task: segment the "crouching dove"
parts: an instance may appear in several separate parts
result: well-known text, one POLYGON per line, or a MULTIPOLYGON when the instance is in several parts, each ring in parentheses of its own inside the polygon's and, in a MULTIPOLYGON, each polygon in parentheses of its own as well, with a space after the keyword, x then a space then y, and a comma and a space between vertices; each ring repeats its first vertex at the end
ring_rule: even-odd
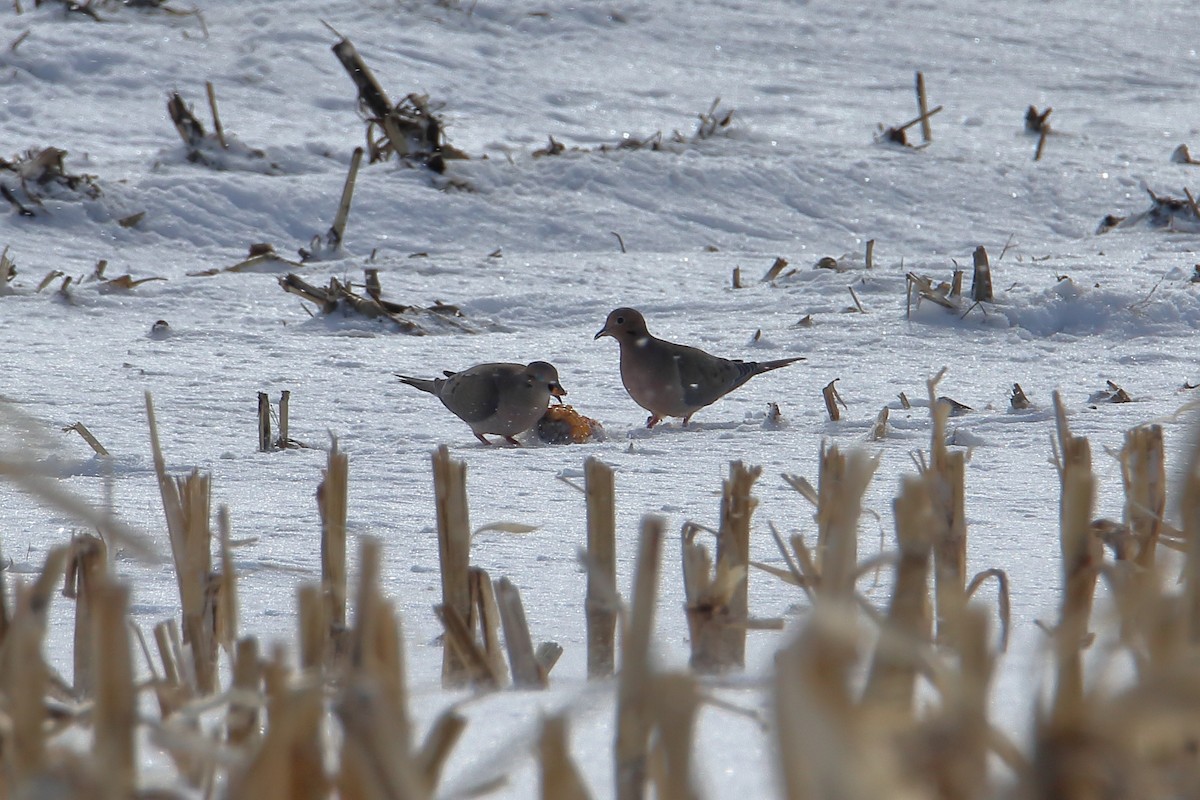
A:
POLYGON ((665 417, 682 417, 685 427, 696 412, 747 382, 751 377, 803 360, 803 356, 764 362, 749 362, 718 357, 696 348, 658 339, 649 333, 643 315, 635 309, 622 307, 611 312, 595 340, 607 335, 616 339, 620 349, 620 370, 624 386, 634 401, 651 413, 646 428, 651 428, 665 417))
POLYGON ((544 361, 536 361, 526 365, 507 363, 484 363, 459 372, 444 371, 445 378, 424 379, 395 374, 402 382, 438 397, 449 410, 469 425, 476 437, 486 445, 490 443, 483 434, 499 435, 512 444, 520 446, 513 437, 533 427, 544 414, 551 396, 560 398, 566 395, 554 366, 544 361))

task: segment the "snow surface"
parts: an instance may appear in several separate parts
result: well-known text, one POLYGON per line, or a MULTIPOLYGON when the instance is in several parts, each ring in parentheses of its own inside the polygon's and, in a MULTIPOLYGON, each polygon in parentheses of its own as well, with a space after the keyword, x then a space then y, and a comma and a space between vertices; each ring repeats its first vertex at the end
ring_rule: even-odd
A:
MULTIPOLYGON (((1144 222, 1097 235, 1102 217, 1147 211, 1147 189, 1179 198, 1198 168, 1168 159, 1181 142, 1200 148, 1194 3, 1177 0, 1129 4, 1083 0, 812 2, 777 0, 619 0, 607 3, 215 0, 200 4, 203 20, 97 2, 103 23, 26 1, 0 16, 0 47, 0 158, 50 144, 67 150, 67 171, 94 174, 103 196, 89 202, 63 193, 33 219, 3 214, 0 235, 20 273, 0 301, 6 355, 4 457, 23 457, 167 546, 148 440, 142 393, 152 392, 170 470, 211 472, 215 504, 228 505, 238 538, 243 632, 294 641, 296 584, 319 578, 319 528, 314 497, 331 433, 350 457, 350 530, 385 542, 384 584, 403 612, 415 717, 424 722, 457 701, 472 720, 447 769, 444 797, 504 773, 500 797, 533 797, 537 779, 530 751, 542 709, 571 707, 574 754, 597 797, 611 796, 612 687, 587 685, 579 549, 584 539, 583 497, 558 478, 581 480, 583 459, 593 454, 617 468, 620 587, 628 588, 639 518, 657 512, 669 521, 654 656, 667 669, 687 664, 677 543, 683 521, 716 524, 720 483, 733 459, 763 466, 751 557, 780 564, 765 523, 813 536, 811 510, 779 474, 815 475, 821 442, 867 447, 882 458, 861 529, 863 554, 892 541, 890 499, 930 434, 924 381, 947 366, 941 391, 975 410, 950 422, 955 444, 968 449, 969 569, 1004 568, 1012 581, 1014 638, 994 684, 995 721, 1021 741, 1042 677, 1040 620, 1058 616, 1057 478, 1050 460, 1051 391, 1061 389, 1075 433, 1091 437, 1101 488, 1097 515, 1121 517, 1119 466, 1107 454, 1135 424, 1163 421, 1173 463, 1185 448, 1199 309, 1195 227, 1154 228, 1144 222), (361 170, 342 254, 300 271, 316 285, 378 267, 386 298, 411 304, 454 303, 486 333, 409 337, 385 323, 319 317, 276 284, 278 273, 189 274, 240 262, 251 242, 270 242, 286 257, 330 226, 352 149, 365 141, 351 82, 328 48, 337 40, 321 20, 352 40, 393 100, 420 91, 440 107, 451 143, 473 156, 439 176, 390 161, 361 170), (472 562, 519 586, 535 638, 564 646, 549 691, 473 697, 440 689, 435 603, 440 599, 429 455, 442 442, 467 463, 472 521, 535 524, 534 534, 479 533, 472 562), (431 375, 485 361, 553 361, 576 409, 603 422, 608 440, 583 446, 484 447, 432 398, 399 384, 391 373, 431 375), (641 308, 655 334, 732 357, 809 359, 755 379, 681 428, 677 421, 650 430, 620 384, 613 342, 591 338, 615 305, 641 308), (207 125, 204 80, 213 81, 227 134, 267 159, 232 158, 224 172, 190 163, 164 108, 168 92, 179 90, 207 125), (926 302, 905 317, 905 272, 946 280, 979 244, 991 252, 997 303, 960 317, 926 302), (291 435, 315 448, 256 453, 255 394, 291 390, 291 435), (913 118, 915 69, 925 71, 935 141, 920 151, 877 142, 877 128, 913 118), (105 258, 109 276, 162 277, 128 292, 102 293, 95 282, 72 286, 69 302, 37 284, 52 269, 83 279, 105 258), (1027 105, 1055 108, 1042 160, 1022 126, 1027 105), (734 123, 703 142, 689 139, 716 97, 734 123), (819 390, 834 378, 847 405, 838 423, 827 421, 819 390), (64 427, 79 420, 113 453, 103 461, 64 427), (1129 390, 1132 404, 1088 403, 1108 379, 1129 390), (780 255, 797 271, 769 285, 756 281, 780 255), (1005 395, 1019 381, 1036 408, 1013 413, 1005 395), (888 438, 865 442, 882 407, 892 411, 888 438), (662 150, 611 149, 662 132, 662 150), (779 403, 787 425, 763 424, 769 403, 779 403), (534 159, 552 135, 568 152, 534 159), (866 240, 875 239, 875 269, 862 264, 866 240), (154 320, 168 320, 171 336, 150 337, 154 320), (143 221, 127 229, 115 221, 144 210, 143 221), (812 269, 830 255, 847 271, 812 269), (730 288, 736 266, 748 288, 730 288), (853 313, 852 286, 867 313, 853 313)), ((775 795, 770 738, 755 721, 710 707, 701 714, 697 768, 707 797, 775 795)), ((80 524, 1 484, 10 572, 30 572, 80 524)), ((179 611, 172 570, 118 555, 117 570, 133 584, 135 620, 145 628, 179 611)), ((747 672, 710 684, 721 698, 761 711, 764 674, 785 633, 752 633, 747 672)), ((753 614, 795 617, 805 604, 801 593, 758 572, 750 576, 753 614)), ((50 653, 64 673, 71 613, 65 601, 53 607, 50 653)), ((887 576, 868 596, 886 603, 887 576)))

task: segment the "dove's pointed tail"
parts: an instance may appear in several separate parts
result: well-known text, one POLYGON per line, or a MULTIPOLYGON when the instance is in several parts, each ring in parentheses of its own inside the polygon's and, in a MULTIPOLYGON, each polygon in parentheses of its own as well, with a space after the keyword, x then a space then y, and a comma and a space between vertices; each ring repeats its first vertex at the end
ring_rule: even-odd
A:
POLYGON ((438 391, 437 385, 439 381, 435 379, 425 379, 412 377, 394 373, 394 374, 401 382, 414 387, 422 391, 436 395, 438 391))
POLYGON ((763 362, 754 362, 754 374, 759 374, 787 366, 798 361, 806 360, 804 356, 801 356, 763 362))

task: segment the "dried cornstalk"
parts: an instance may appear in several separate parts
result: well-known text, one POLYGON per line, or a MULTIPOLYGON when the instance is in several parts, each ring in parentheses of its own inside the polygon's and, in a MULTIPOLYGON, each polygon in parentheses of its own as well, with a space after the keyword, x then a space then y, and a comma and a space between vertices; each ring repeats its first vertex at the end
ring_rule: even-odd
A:
POLYGON ((151 396, 146 393, 146 404, 154 463, 163 502, 181 599, 184 639, 191 647, 195 686, 203 695, 216 692, 216 647, 213 628, 214 621, 207 588, 209 575, 211 571, 210 478, 194 468, 189 477, 172 479, 167 474, 159 440, 151 396))
POLYGON ((178 92, 173 92, 169 97, 167 106, 168 112, 183 142, 191 153, 198 149, 206 135, 204 129, 178 92))
POLYGON ((444 672, 442 685, 455 687, 469 684, 479 689, 495 689, 500 687, 500 676, 492 671, 492 663, 476 639, 473 626, 461 617, 454 608, 446 604, 435 606, 435 612, 444 627, 444 652, 453 656, 461 666, 455 676, 453 683, 448 682, 444 672))
POLYGON ((511 666, 514 685, 518 688, 545 688, 548 683, 547 676, 541 669, 535 655, 518 588, 506 578, 501 578, 496 583, 496 595, 504 630, 504 636, 511 666))
POLYGON ((1058 428, 1058 453, 1062 493, 1060 511, 1060 537, 1064 588, 1060 619, 1056 635, 1057 676, 1051 714, 1054 725, 1075 725, 1087 713, 1084 698, 1082 654, 1090 618, 1096 582, 1102 557, 1102 546, 1090 530, 1095 490, 1095 479, 1092 471, 1090 446, 1087 438, 1071 436, 1060 396, 1055 391, 1054 398, 1058 428))
POLYGON ((727 570, 722 574, 712 575, 712 560, 707 549, 695 540, 697 534, 705 529, 688 522, 684 527, 681 538, 683 575, 685 592, 685 609, 687 617, 691 653, 689 665, 699 672, 717 672, 733 665, 730 655, 723 647, 723 629, 727 619, 727 606, 736 583, 745 582, 745 571, 737 570, 732 574, 727 570))
POLYGON ((137 704, 127 616, 129 597, 129 587, 112 583, 106 583, 96 589, 93 596, 95 688, 93 716, 94 734, 92 752, 95 764, 107 798, 127 798, 133 796, 136 786, 136 770, 137 762, 135 736, 137 721, 137 704))
POLYGON ((791 800, 822 800, 835 797, 844 800, 871 800, 882 797, 904 796, 896 776, 887 772, 888 761, 868 757, 866 731, 850 690, 850 672, 856 665, 854 618, 843 605, 818 604, 799 635, 776 656, 774 712, 784 796, 791 800))
POLYGON ((571 758, 568 740, 567 718, 562 713, 543 718, 539 740, 541 800, 590 800, 584 782, 571 758))
POLYGON ((339 451, 337 442, 334 438, 329 452, 326 470, 317 490, 317 502, 322 525, 321 536, 322 588, 326 604, 326 619, 329 625, 331 639, 346 627, 347 568, 346 563, 346 539, 348 472, 348 455, 339 451))
POLYGON ((407 742, 409 735, 408 698, 403 656, 403 647, 398 617, 391 602, 384 599, 380 587, 380 566, 382 562, 382 544, 376 537, 366 536, 361 538, 359 562, 359 580, 356 598, 354 626, 349 635, 348 655, 351 669, 367 674, 376 682, 391 708, 390 712, 396 719, 407 742))
POLYGON ((691 762, 694 727, 699 705, 696 678, 688 673, 673 673, 654 677, 653 710, 655 718, 656 744, 663 757, 662 777, 656 776, 656 797, 662 800, 696 800, 700 796, 692 778, 691 762))
POLYGON ((17 607, 4 646, 0 651, 0 688, 4 692, 7 718, 4 747, 4 782, 6 790, 30 791, 32 781, 46 765, 46 733, 44 729, 46 717, 45 697, 48 684, 48 671, 41 654, 44 625, 33 611, 31 586, 18 586, 17 607))
POLYGON ((1018 383, 1014 383, 1010 400, 1011 408, 1015 410, 1024 410, 1033 406, 1018 383))
POLYGON ((617 621, 617 609, 613 603, 616 584, 615 523, 615 498, 614 475, 612 468, 594 457, 588 456, 584 465, 587 509, 587 556, 588 564, 585 609, 587 629, 587 658, 589 678, 601 678, 612 674, 614 665, 615 632, 617 621))
POLYGON ((99 441, 81 421, 74 424, 63 428, 63 432, 72 431, 77 432, 87 443, 98 456, 105 457, 110 456, 108 452, 99 441))
POLYGON ((209 585, 209 577, 212 573, 210 513, 211 509, 211 477, 194 468, 189 477, 176 479, 184 524, 184 535, 176 555, 176 563, 183 607, 183 624, 184 642, 190 645, 198 690, 205 695, 217 692, 217 644, 215 634, 215 616, 209 585))
POLYGON ((7 294, 10 290, 8 284, 12 282, 17 273, 15 262, 9 255, 9 246, 6 245, 0 255, 0 295, 7 294))
POLYGON ((1183 591, 1184 613, 1188 622, 1188 639, 1194 645, 1200 641, 1200 427, 1193 430, 1193 442, 1182 484, 1180 507, 1181 524, 1184 540, 1187 544, 1186 557, 1183 573, 1184 583, 1183 591))
POLYGON ((770 282, 779 276, 788 265, 788 261, 781 257, 777 257, 774 261, 769 269, 762 279, 762 282, 770 282))
POLYGON ((322 800, 328 796, 329 782, 323 770, 323 755, 320 745, 320 725, 325 712, 321 686, 309 684, 292 689, 284 688, 281 674, 270 679, 272 672, 283 670, 279 664, 272 664, 268 669, 268 687, 275 683, 275 693, 268 705, 269 724, 261 742, 242 768, 230 777, 229 796, 259 800, 322 800))
POLYGON ((194 678, 189 678, 191 671, 182 659, 182 646, 179 642, 178 627, 173 618, 159 623, 154 628, 154 636, 164 674, 155 687, 161 716, 165 720, 186 703, 194 694, 194 678))
POLYGON ((206 94, 210 109, 215 134, 222 149, 227 149, 228 145, 224 133, 223 127, 220 120, 214 86, 211 81, 205 81, 206 94))
POLYGON ((993 302, 993 295, 992 280, 987 252, 981 244, 975 250, 973 254, 974 269, 972 287, 972 299, 976 302, 993 302))
POLYGON ((238 617, 239 611, 237 591, 237 576, 233 558, 231 530, 228 506, 220 506, 218 510, 218 528, 221 571, 210 578, 211 589, 215 595, 212 601, 214 605, 214 637, 217 645, 224 649, 230 659, 234 655, 238 633, 238 617))
POLYGON ((932 141, 932 133, 924 77, 922 72, 918 71, 916 74, 915 80, 922 137, 923 142, 927 144, 932 141))
POLYGON ((337 248, 342 243, 352 200, 357 175, 364 151, 360 146, 353 151, 350 165, 335 218, 327 235, 327 245, 331 248, 337 248))
POLYGON ((226 737, 228 742, 236 746, 246 745, 256 740, 259 734, 259 714, 257 705, 242 698, 259 697, 263 680, 263 672, 259 657, 258 641, 253 637, 246 637, 237 642, 233 671, 233 688, 236 694, 231 699, 226 718, 226 737))
POLYGON ((966 598, 968 602, 972 599, 977 591, 988 578, 994 578, 997 584, 997 606, 1000 625, 999 648, 1001 652, 1006 651, 1011 623, 1011 611, 1008 575, 1003 569, 991 568, 977 573, 971 580, 966 589, 966 598))
POLYGON ((299 666, 304 671, 319 675, 325 665, 329 652, 329 625, 327 615, 327 606, 321 585, 313 582, 304 582, 297 587, 298 609, 298 632, 299 666))
MULTIPOLYGON (((469 554, 471 533, 466 494, 466 466, 464 462, 451 460, 447 446, 441 445, 432 457, 442 586, 442 604, 454 612, 469 632, 472 612, 468 580, 469 554)), ((466 665, 450 644, 449 637, 443 651, 442 684, 448 688, 461 685, 468 680, 466 665)))
POLYGON ((841 399, 836 389, 835 383, 840 379, 836 378, 831 381, 823 388, 822 393, 826 408, 831 421, 835 422, 840 420, 840 411, 838 407, 839 403, 845 408, 845 404, 841 399))
POLYGON ((951 290, 951 285, 943 282, 937 286, 933 285, 932 279, 910 272, 906 276, 906 289, 907 293, 906 306, 906 318, 911 317, 911 300, 913 288, 917 290, 919 304, 920 299, 927 299, 945 308, 952 310, 957 310, 959 305, 948 297, 951 290))
POLYGON ((94 685, 94 666, 92 660, 94 654, 92 610, 96 588, 107 580, 107 550, 102 538, 83 533, 73 540, 64 582, 63 595, 75 599, 74 654, 73 689, 80 698, 92 697, 94 685))
POLYGON ((990 650, 986 612, 980 609, 970 608, 964 612, 956 639, 958 669, 944 676, 941 687, 942 705, 916 732, 915 754, 908 750, 914 777, 927 784, 937 797, 977 800, 991 796, 988 785, 988 759, 993 737, 987 718, 989 684, 994 666, 994 658, 990 650))
POLYGON ((961 451, 950 452, 946 445, 946 425, 950 410, 949 404, 937 401, 937 386, 944 374, 944 370, 927 382, 932 425, 930 453, 931 497, 934 513, 933 545, 937 631, 938 643, 953 644, 954 628, 966 604, 966 556, 967 534, 965 512, 965 454, 961 451))
POLYGON ((483 652, 488 660, 490 673, 496 676, 498 686, 502 686, 508 683, 509 670, 505 658, 505 649, 501 642, 501 627, 504 617, 500 606, 497 601, 496 589, 487 572, 481 568, 471 567, 468 572, 472 605, 476 613, 483 652))
POLYGON ((385 123, 392 114, 393 107, 391 102, 373 74, 350 41, 343 37, 330 48, 357 87, 360 106, 373 118, 379 120, 386 136, 394 151, 401 156, 407 154, 407 145, 403 136, 395 124, 389 125, 385 123))
POLYGON ((276 446, 282 449, 296 446, 296 444, 290 440, 289 433, 290 396, 291 392, 288 390, 282 390, 279 403, 279 436, 276 442, 276 446))
POLYGON ((930 629, 928 578, 932 545, 931 532, 934 526, 929 477, 905 476, 899 497, 894 501, 894 514, 897 538, 900 553, 893 592, 887 612, 885 633, 876 648, 864 694, 864 703, 881 704, 902 712, 911 722, 918 665, 911 649, 929 643, 930 629))
POLYGON ((649 652, 650 640, 653 631, 660 557, 664 526, 662 518, 648 516, 643 519, 632 596, 631 609, 621 644, 621 667, 618 675, 615 746, 615 800, 639 800, 645 796, 645 787, 648 775, 648 746, 653 723, 651 708, 653 683, 649 652))
POLYGON ((269 452, 274 449, 271 436, 271 406, 269 396, 266 392, 257 392, 258 433, 259 443, 258 448, 260 452, 269 452))
POLYGON ((886 438, 887 434, 890 411, 888 407, 884 406, 878 414, 870 432, 868 436, 868 440, 873 441, 880 441, 886 438))
POLYGON ((822 600, 853 601, 854 585, 857 575, 858 523, 862 507, 862 499, 878 465, 878 459, 861 450, 853 450, 844 455, 835 445, 822 450, 818 483, 818 492, 816 565, 821 576, 821 587, 817 597, 822 600))
POLYGON ((1120 457, 1125 495, 1124 521, 1134 535, 1137 545, 1134 561, 1142 570, 1153 570, 1155 563, 1155 553, 1166 504, 1165 452, 1162 426, 1155 424, 1135 428, 1127 432, 1120 457))
POLYGON ((759 501, 751 495, 752 486, 761 474, 761 466, 748 467, 741 460, 730 463, 729 478, 723 481, 719 531, 716 552, 717 576, 726 575, 732 586, 724 606, 724 615, 728 623, 721 635, 721 649, 727 666, 744 666, 746 629, 745 624, 748 618, 748 587, 749 549, 751 518, 759 501), (739 571, 743 578, 738 579, 739 571))

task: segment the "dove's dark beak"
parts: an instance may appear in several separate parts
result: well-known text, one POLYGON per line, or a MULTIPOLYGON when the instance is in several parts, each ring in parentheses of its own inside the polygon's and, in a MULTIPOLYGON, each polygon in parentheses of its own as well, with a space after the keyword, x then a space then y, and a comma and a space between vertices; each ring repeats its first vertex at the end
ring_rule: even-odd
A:
POLYGON ((566 389, 565 391, 559 383, 553 383, 548 386, 549 388, 551 395, 559 399, 559 402, 562 403, 561 398, 567 395, 566 389))
POLYGON ((594 335, 594 340, 597 340, 602 337, 607 336, 613 336, 606 326, 594 335))

